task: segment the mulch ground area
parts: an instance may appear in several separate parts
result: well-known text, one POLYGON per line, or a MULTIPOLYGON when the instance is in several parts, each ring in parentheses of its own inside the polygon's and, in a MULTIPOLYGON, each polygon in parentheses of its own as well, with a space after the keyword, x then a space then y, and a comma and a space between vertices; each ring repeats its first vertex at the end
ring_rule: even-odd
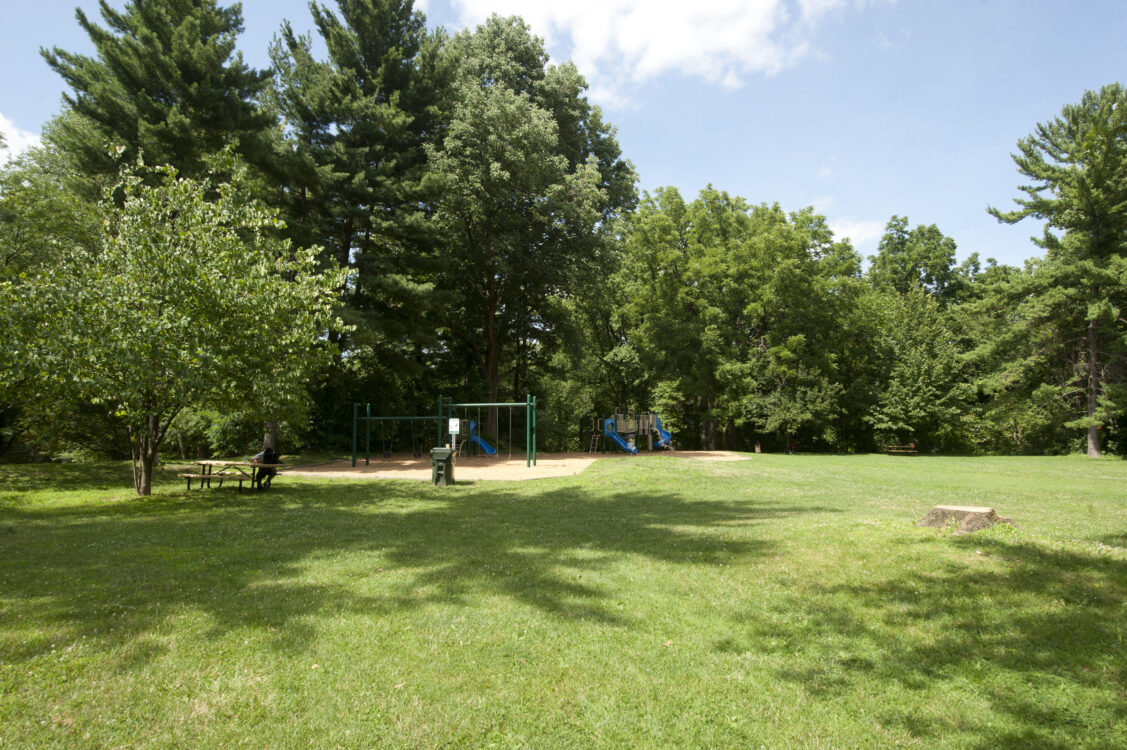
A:
MULTIPOLYGON (((503 457, 461 456, 456 459, 454 474, 456 480, 470 481, 487 480, 511 481, 564 476, 579 474, 596 461, 611 460, 644 460, 661 455, 708 461, 731 461, 750 460, 750 455, 726 451, 677 451, 670 453, 644 453, 637 455, 572 453, 538 454, 535 466, 527 467, 524 456, 503 457)), ((282 469, 279 473, 294 476, 360 478, 431 479, 431 464, 429 454, 416 459, 410 454, 393 454, 390 458, 374 457, 366 465, 361 457, 354 468, 348 460, 319 465, 282 469)))

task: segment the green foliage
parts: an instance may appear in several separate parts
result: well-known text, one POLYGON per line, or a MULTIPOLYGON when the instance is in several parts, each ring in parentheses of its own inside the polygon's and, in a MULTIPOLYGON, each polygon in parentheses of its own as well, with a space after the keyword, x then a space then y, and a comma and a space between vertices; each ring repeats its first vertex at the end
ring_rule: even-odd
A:
POLYGON ((122 147, 126 161, 135 161, 143 154, 148 163, 174 165, 184 176, 197 177, 207 173, 206 156, 236 141, 240 152, 253 164, 268 165, 269 148, 266 132, 274 122, 256 103, 270 74, 248 68, 236 50, 236 37, 243 30, 240 4, 222 8, 215 0, 130 0, 121 11, 104 2, 99 5, 105 28, 91 21, 81 8, 75 11, 78 22, 96 48, 93 58, 55 48, 41 51, 46 60, 72 90, 63 97, 76 116, 62 123, 59 140, 88 174, 113 175, 118 164, 109 146, 122 147))
POLYGON ((0 455, 16 441, 29 439, 31 431, 49 429, 58 416, 53 397, 43 386, 43 371, 50 363, 44 360, 46 353, 35 344, 48 319, 47 299, 39 293, 39 286, 55 278, 63 261, 77 251, 91 252, 97 246, 104 209, 85 200, 75 189, 82 180, 65 157, 49 140, 44 147, 34 149, 7 164, 0 173, 0 455))
POLYGON ((598 275, 605 252, 604 222, 621 210, 633 194, 633 174, 620 156, 613 134, 583 94, 586 84, 571 65, 549 67, 541 40, 533 37, 522 20, 493 17, 472 33, 466 32, 452 39, 449 52, 457 71, 453 105, 441 139, 427 145, 428 175, 436 223, 448 241, 441 252, 440 271, 449 335, 446 344, 458 362, 474 363, 492 401, 498 397, 506 354, 513 357, 513 393, 521 390, 520 373, 551 331, 550 302, 598 275))
POLYGON ((448 74, 439 55, 442 34, 428 35, 422 13, 412 10, 411 0, 348 0, 339 3, 340 16, 320 4, 311 4, 314 23, 328 51, 327 60, 314 59, 310 38, 297 36, 287 21, 271 49, 277 80, 270 97, 289 134, 280 156, 283 174, 280 202, 290 220, 288 233, 297 243, 322 245, 328 265, 353 268, 352 284, 342 292, 343 317, 356 324, 349 341, 332 334, 353 358, 362 358, 369 366, 419 372, 412 358, 416 347, 433 342, 433 323, 427 320, 434 306, 432 260, 436 241, 423 204, 424 143, 440 129, 448 74))
POLYGON ((870 256, 871 265, 867 275, 875 288, 895 291, 900 294, 907 294, 914 288, 921 287, 937 298, 947 303, 959 293, 962 279, 955 264, 956 245, 953 239, 947 237, 934 225, 917 227, 913 230, 908 229, 908 218, 894 215, 888 222, 876 256, 870 256))
POLYGON ((1117 83, 1105 86, 1098 91, 1086 91, 1079 104, 1066 105, 1058 118, 1037 125, 1034 134, 1018 141, 1019 153, 1012 156, 1019 171, 1034 182, 1019 188, 1026 197, 1014 199, 1019 208, 1009 213, 991 207, 990 212, 1002 221, 1012 223, 1031 217, 1046 221, 1045 232, 1037 242, 1052 255, 1062 255, 1078 260, 1082 258, 1105 259, 1123 254, 1127 236, 1127 113, 1127 88, 1117 83))
POLYGON ((57 147, 49 141, 44 147, 32 149, 6 165, 0 173, 0 273, 5 278, 14 278, 24 274, 49 270, 75 246, 91 247, 96 244, 102 209, 83 200, 73 189, 75 182, 81 178, 57 147))
MULTIPOLYGON (((188 408, 180 412, 168 431, 166 442, 174 442, 181 459, 239 456, 251 455, 258 452, 263 436, 263 420, 252 414, 227 411, 200 410, 188 408)), ((293 445, 293 441, 279 438, 279 444, 293 445)))
POLYGON ((581 447, 584 418, 619 408, 657 410, 684 446, 826 448, 855 451, 914 440, 927 451, 1065 452, 1086 432, 1089 454, 1127 443, 1127 252, 1127 90, 1118 83, 1090 93, 1017 144, 1016 167, 1028 179, 1013 211, 989 210, 1002 221, 1043 220, 1042 257, 1021 270, 980 263, 976 253, 957 265, 955 242, 936 228, 893 215, 865 277, 858 256, 811 208, 791 213, 708 188, 689 203, 670 187, 638 201, 633 170, 573 63, 551 64, 542 41, 518 18, 495 17, 463 33, 430 32, 412 0, 346 0, 309 7, 325 56, 285 21, 271 49, 272 71, 251 70, 236 49, 242 7, 213 0, 131 0, 118 9, 101 4, 102 25, 76 13, 95 50, 89 57, 54 48, 42 54, 68 85, 68 108, 46 131, 45 146, 0 171, 0 450, 21 439, 48 450, 113 454, 132 442, 140 490, 165 433, 194 451, 241 453, 255 422, 277 422, 295 439, 343 447, 352 401, 372 401, 382 413, 429 413, 438 392, 481 401, 540 394, 546 447, 581 447), (142 158, 175 171, 135 171, 111 186, 119 164, 142 158), (211 157, 225 147, 255 172, 211 157), (272 332, 251 344, 236 333, 256 326, 272 332), (91 356, 72 365, 71 351, 90 348, 91 356), (90 199, 114 188, 113 202, 90 199), (246 195, 279 209, 273 215, 246 195))
POLYGON ((220 167, 235 174, 229 183, 181 178, 172 167, 123 170, 116 190, 125 197, 121 208, 112 208, 97 251, 79 250, 64 260, 56 282, 39 286, 51 305, 51 319, 38 344, 48 353, 49 370, 63 390, 111 410, 128 434, 135 465, 135 486, 139 494, 147 494, 158 447, 179 411, 189 406, 253 413, 262 418, 300 408, 309 374, 326 355, 318 340, 332 322, 333 292, 343 281, 343 274, 316 271, 316 249, 293 249, 288 242, 275 239, 276 216, 248 197, 240 182, 244 170, 227 159, 220 167))
POLYGON ((1127 88, 1113 83, 1096 92, 1087 91, 1079 104, 1066 106, 1058 118, 1038 125, 1034 134, 1020 141, 1013 161, 1032 184, 1019 188, 1026 196, 1015 200, 1019 208, 1010 212, 989 209, 999 220, 1013 224, 1029 216, 1045 221, 1044 234, 1036 242, 1045 249, 1045 257, 1028 263, 1024 273, 991 289, 992 297, 983 305, 1005 310, 1000 323, 981 347, 980 355, 994 364, 984 386, 995 394, 1016 388, 1026 393, 1043 383, 1053 388, 1058 398, 1073 406, 1072 418, 1065 426, 1087 432, 1087 454, 1097 457, 1101 451, 1101 430, 1113 426, 1127 405, 1118 386, 1124 382, 1127 348, 1122 311, 1127 303, 1127 88))
POLYGON ((878 330, 877 345, 884 362, 880 394, 867 419, 876 431, 878 442, 888 444, 916 443, 920 450, 955 450, 967 448, 970 402, 974 394, 966 376, 957 342, 944 310, 936 299, 919 285, 901 295, 885 294, 881 297, 884 304, 878 330))
POLYGON ((858 292, 859 260, 847 244, 835 243, 824 219, 808 210, 787 215, 777 206, 751 205, 708 187, 693 204, 686 204, 675 189, 665 189, 645 198, 628 224, 623 266, 613 281, 628 301, 622 312, 628 339, 617 351, 635 351, 653 397, 674 431, 698 428, 704 447, 716 448, 721 430, 731 437, 732 430, 742 428, 783 441, 801 431, 809 438, 833 443, 843 390, 836 370, 844 341, 835 322, 853 306, 858 292))

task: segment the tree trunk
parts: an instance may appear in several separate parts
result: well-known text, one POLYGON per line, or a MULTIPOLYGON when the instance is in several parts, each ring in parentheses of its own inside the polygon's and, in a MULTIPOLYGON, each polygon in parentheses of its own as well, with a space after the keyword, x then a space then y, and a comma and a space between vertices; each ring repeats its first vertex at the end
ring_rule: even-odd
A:
POLYGON ((148 415, 146 428, 137 433, 130 428, 129 437, 135 490, 139 496, 151 495, 153 469, 157 463, 159 444, 182 407, 176 407, 171 410, 167 420, 162 422, 159 414, 148 415))
POLYGON ((717 449, 717 441, 718 423, 716 418, 713 413, 714 402, 711 397, 705 400, 705 408, 704 415, 701 422, 701 444, 703 449, 712 451, 717 449))
POLYGON ((704 449, 712 451, 717 450, 717 435, 719 428, 718 420, 715 416, 716 400, 716 382, 715 371, 710 369, 708 373, 708 395, 706 403, 708 417, 706 421, 707 434, 708 439, 704 449))
MULTIPOLYGON (((488 401, 495 404, 498 400, 499 386, 499 367, 498 362, 499 354, 491 344, 487 356, 486 376, 489 388, 488 401)), ((485 410, 484 424, 478 426, 479 434, 495 435, 497 422, 497 408, 490 407, 485 410)))
POLYGON ((143 434, 131 440, 134 486, 138 496, 151 496, 152 478, 153 468, 156 462, 157 454, 156 442, 151 434, 143 434))
POLYGON ((521 375, 527 370, 527 348, 524 341, 518 337, 515 347, 516 351, 512 373, 512 385, 511 394, 515 401, 522 389, 521 375))
MULTIPOLYGON (((498 401, 500 381, 499 363, 501 354, 496 328, 496 312, 499 306, 499 301, 495 295, 491 295, 484 320, 484 328, 486 343, 483 374, 489 389, 488 401, 494 403, 498 401)), ((497 422, 497 409, 489 408, 486 413, 486 426, 479 425, 479 433, 495 435, 497 422)))
POLYGON ((277 422, 267 422, 265 426, 265 430, 263 438, 262 450, 276 450, 276 440, 277 422))
MULTIPOLYGON (((1093 419, 1097 411, 1099 390, 1098 355, 1098 338, 1096 328, 1096 320, 1091 320, 1088 327, 1088 364, 1087 405, 1086 414, 1089 419, 1093 419)), ((1100 438, 1098 425, 1091 424, 1087 429, 1087 456, 1097 458, 1101 456, 1100 438)))
POLYGON ((706 449, 707 445, 707 418, 703 415, 704 400, 699 397, 696 400, 697 407, 701 410, 702 414, 699 426, 699 443, 701 450, 706 449))

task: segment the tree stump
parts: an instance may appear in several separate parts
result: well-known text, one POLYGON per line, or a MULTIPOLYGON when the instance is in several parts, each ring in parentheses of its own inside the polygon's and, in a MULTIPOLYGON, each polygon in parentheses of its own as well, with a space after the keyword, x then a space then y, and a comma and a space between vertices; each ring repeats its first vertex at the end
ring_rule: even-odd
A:
POLYGON ((997 523, 1012 523, 1011 519, 998 516, 993 508, 970 506, 955 506, 939 505, 931 508, 926 517, 916 525, 920 527, 928 527, 942 529, 953 523, 959 524, 952 535, 959 535, 971 533, 990 527, 997 523))

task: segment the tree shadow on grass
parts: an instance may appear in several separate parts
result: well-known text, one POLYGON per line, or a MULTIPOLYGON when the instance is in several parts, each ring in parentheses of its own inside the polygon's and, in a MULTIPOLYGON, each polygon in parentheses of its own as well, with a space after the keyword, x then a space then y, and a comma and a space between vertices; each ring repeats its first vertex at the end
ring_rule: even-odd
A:
POLYGON ((782 676, 826 697, 855 692, 862 683, 892 683, 921 696, 942 696, 947 689, 1005 719, 991 724, 987 717, 959 716, 959 709, 932 706, 933 711, 889 708, 881 719, 888 726, 898 725, 926 743, 942 740, 978 747, 1071 747, 1079 738, 1095 746, 1125 746, 1127 734, 1127 561, 1026 542, 967 537, 948 541, 966 553, 966 563, 947 561, 933 570, 912 572, 877 582, 834 587, 812 600, 803 594, 786 603, 792 610, 784 617, 766 615, 751 630, 751 638, 782 654, 797 647, 812 647, 796 667, 784 669, 782 676), (833 644, 832 649, 820 652, 812 644, 833 644))
POLYGON ((131 468, 128 462, 100 462, 95 463, 47 464, 0 464, 0 497, 7 493, 43 491, 108 490, 134 495, 131 468))
POLYGON ((1119 533, 1100 537, 1098 541, 1108 546, 1124 548, 1127 549, 1127 533, 1119 533))
POLYGON ((630 626, 607 600, 620 594, 612 584, 585 583, 582 573, 600 570, 629 555, 665 562, 707 566, 772 553, 772 541, 725 533, 726 525, 759 523, 824 509, 766 503, 686 500, 667 493, 636 492, 600 493, 570 486, 538 493, 490 487, 447 491, 417 482, 334 482, 280 485, 268 492, 239 494, 228 490, 180 492, 98 506, 91 503, 46 509, 0 508, 0 579, 4 586, 0 628, 7 660, 31 659, 62 640, 84 637, 143 661, 156 652, 145 645, 147 636, 183 612, 205 613, 214 637, 245 627, 273 633, 278 650, 301 651, 317 636, 310 617, 328 612, 383 617, 431 603, 471 605, 490 595, 504 597, 561 619, 585 619, 616 626, 630 626))

